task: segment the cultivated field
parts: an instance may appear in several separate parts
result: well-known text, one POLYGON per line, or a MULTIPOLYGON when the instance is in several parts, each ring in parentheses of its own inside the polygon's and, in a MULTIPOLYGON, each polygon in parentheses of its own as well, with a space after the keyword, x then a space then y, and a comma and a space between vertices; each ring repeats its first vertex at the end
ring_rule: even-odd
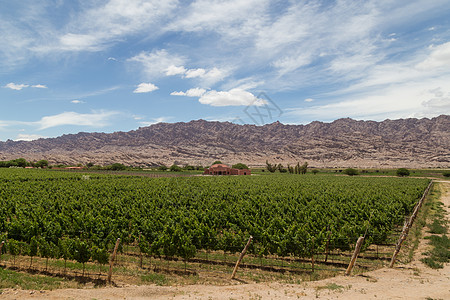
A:
POLYGON ((358 236, 365 236, 363 250, 354 272, 358 273, 381 267, 388 262, 405 217, 409 214, 429 183, 429 179, 399 178, 350 177, 327 175, 272 175, 243 177, 206 177, 156 178, 74 173, 39 170, 8 170, 0 170, 1 197, 0 220, 0 232, 5 243, 1 262, 3 274, 50 278, 47 288, 105 284, 108 268, 103 264, 107 263, 117 238, 121 239, 119 252, 113 272, 113 282, 133 284, 157 283, 162 285, 200 283, 226 284, 240 252, 250 236, 254 237, 237 277, 249 282, 272 281, 297 283, 312 279, 318 279, 343 273, 348 263, 358 236))

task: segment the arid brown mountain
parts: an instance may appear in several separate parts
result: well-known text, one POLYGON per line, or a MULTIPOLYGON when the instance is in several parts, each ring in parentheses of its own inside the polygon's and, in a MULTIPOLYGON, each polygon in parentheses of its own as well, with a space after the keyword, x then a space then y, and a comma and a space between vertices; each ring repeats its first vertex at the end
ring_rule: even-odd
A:
POLYGON ((331 123, 313 122, 307 125, 284 125, 278 122, 262 126, 248 125, 239 125, 227 122, 211 122, 200 120, 183 123, 160 123, 129 132, 101 133, 81 133, 27 142, 23 141, 14 141, 0 142, 0 160, 8 160, 21 157, 31 160, 47 159, 51 164, 73 164, 90 162, 101 165, 105 165, 117 162, 137 166, 149 166, 179 164, 208 165, 218 159, 228 163, 244 162, 252 166, 263 166, 266 160, 275 163, 292 164, 307 161, 311 166, 322 167, 450 167, 450 115, 442 115, 436 118, 388 120, 381 122, 340 119, 331 123))

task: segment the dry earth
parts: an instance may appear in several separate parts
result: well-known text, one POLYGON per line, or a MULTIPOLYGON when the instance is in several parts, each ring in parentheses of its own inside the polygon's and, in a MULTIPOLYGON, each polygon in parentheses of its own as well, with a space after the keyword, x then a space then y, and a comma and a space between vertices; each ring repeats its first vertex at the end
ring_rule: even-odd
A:
MULTIPOLYGON (((340 276, 319 281, 300 284, 263 283, 257 284, 243 284, 236 281, 234 285, 224 286, 201 285, 183 286, 127 286, 119 288, 81 289, 66 289, 42 292, 17 290, 4 290, 1 299, 37 299, 41 298, 52 299, 313 299, 317 298, 322 299, 450 299, 450 267, 448 263, 443 269, 435 270, 426 267, 420 260, 423 252, 428 248, 427 240, 422 240, 411 263, 391 269, 385 268, 370 272, 357 276, 340 276)), ((442 196, 441 201, 444 203, 448 219, 450 214, 450 181, 441 181, 439 184, 442 190, 442 196)))

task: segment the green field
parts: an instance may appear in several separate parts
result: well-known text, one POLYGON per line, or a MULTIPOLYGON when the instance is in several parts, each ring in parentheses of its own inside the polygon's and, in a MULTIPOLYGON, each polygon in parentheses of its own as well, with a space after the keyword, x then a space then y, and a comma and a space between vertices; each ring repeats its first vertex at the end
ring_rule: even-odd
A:
POLYGON ((101 250, 111 250, 117 238, 121 238, 125 245, 138 241, 142 251, 155 256, 176 256, 187 259, 194 256, 198 250, 222 250, 233 253, 240 251, 250 235, 255 238, 249 250, 253 254, 305 257, 324 249, 328 239, 332 241, 330 247, 348 250, 360 235, 366 234, 365 246, 385 243, 393 229, 402 225, 405 215, 409 214, 429 183, 428 179, 400 178, 372 178, 323 175, 290 175, 207 177, 157 178, 76 173, 40 170, 0 169, 0 233, 6 242, 3 251, 15 251, 26 255, 30 254, 30 242, 37 243, 40 249, 50 249, 46 256, 59 257, 63 254, 74 260, 81 250, 86 251, 85 259, 96 259, 101 250))

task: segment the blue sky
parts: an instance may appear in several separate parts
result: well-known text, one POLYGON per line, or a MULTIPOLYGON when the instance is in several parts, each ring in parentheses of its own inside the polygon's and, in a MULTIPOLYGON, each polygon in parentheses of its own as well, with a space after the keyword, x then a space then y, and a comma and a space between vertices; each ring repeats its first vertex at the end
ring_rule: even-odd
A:
POLYGON ((330 121, 344 117, 366 120, 378 120, 417 117, 431 117, 450 113, 450 0, 294 1, 237 0, 223 1, 203 0, 193 1, 97 0, 85 1, 43 0, 0 1, 0 99, 3 108, 0 112, 0 140, 28 140, 71 133, 128 131, 159 122, 174 122, 200 119, 260 124, 278 121, 291 124, 305 124, 315 120, 330 121))

